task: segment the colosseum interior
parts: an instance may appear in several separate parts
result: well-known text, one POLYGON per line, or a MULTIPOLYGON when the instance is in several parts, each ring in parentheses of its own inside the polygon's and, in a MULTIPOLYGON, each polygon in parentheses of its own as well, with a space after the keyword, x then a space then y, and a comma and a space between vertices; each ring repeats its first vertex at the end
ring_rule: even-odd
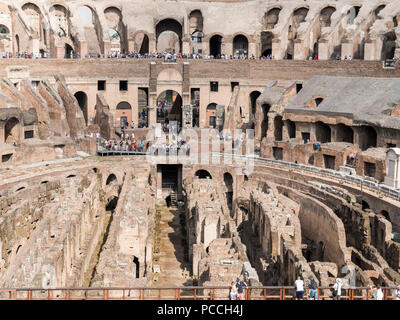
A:
MULTIPOLYGON (((317 281, 321 298, 331 299, 329 288, 339 277, 347 287, 362 288, 379 285, 386 288, 385 298, 394 299, 394 288, 400 285, 400 60, 400 2, 385 0, 286 0, 272 1, 220 0, 213 3, 193 0, 100 1, 0 0, 0 288, 13 288, 0 293, 1 297, 27 298, 70 297, 77 295, 132 298, 188 297, 194 292, 186 288, 197 288, 198 298, 228 299, 228 287, 238 276, 248 283, 247 298, 265 298, 266 287, 271 298, 282 298, 282 287, 293 287, 296 276, 317 281), (189 163, 171 158, 148 161, 156 146, 157 131, 168 117, 160 115, 160 104, 172 100, 169 117, 199 160, 189 163), (232 142, 222 134, 217 144, 221 152, 234 154, 230 163, 221 161, 212 150, 210 136, 200 142, 184 135, 189 133, 240 131, 240 143, 232 150, 232 142), (133 135, 145 145, 141 152, 108 150, 104 147, 110 140, 118 143, 133 135), (246 153, 247 140, 254 142, 254 155, 246 153), (102 290, 65 291, 61 288, 98 288, 102 290), (202 154, 215 159, 211 163, 199 161, 202 154), (252 165, 252 171, 243 170, 244 163, 252 165), (162 287, 171 288, 162 292, 150 289, 162 287), (254 130, 254 140, 245 134, 254 130)), ((347 292, 347 299, 368 299, 368 289, 347 292)), ((284 299, 291 299, 289 288, 284 299)))

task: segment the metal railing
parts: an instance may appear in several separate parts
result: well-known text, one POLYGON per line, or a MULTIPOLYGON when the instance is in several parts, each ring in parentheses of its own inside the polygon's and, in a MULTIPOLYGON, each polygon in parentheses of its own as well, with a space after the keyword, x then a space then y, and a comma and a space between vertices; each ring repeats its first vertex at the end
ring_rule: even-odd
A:
MULTIPOLYGON (((83 288, 53 288, 49 289, 37 288, 20 288, 0 289, 0 300, 229 300, 230 286, 208 287, 191 287, 115 287, 93 288, 89 287, 83 288)), ((243 300, 291 300, 295 299, 295 288, 291 286, 265 286, 261 287, 248 287, 244 289, 243 300)), ((351 288, 342 288, 341 300, 372 300, 373 298, 370 287, 355 287, 351 288)), ((333 300, 331 292, 332 288, 328 287, 318 287, 318 300, 333 300)), ((383 300, 392 300, 396 299, 396 287, 383 287, 383 300)), ((306 300, 308 295, 307 289, 304 295, 306 300)))

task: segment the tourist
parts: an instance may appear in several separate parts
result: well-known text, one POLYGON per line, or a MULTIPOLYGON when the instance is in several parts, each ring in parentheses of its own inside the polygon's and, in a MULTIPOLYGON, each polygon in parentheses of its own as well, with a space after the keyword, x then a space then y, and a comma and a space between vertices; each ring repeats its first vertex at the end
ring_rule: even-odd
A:
POLYGON ((395 300, 400 300, 400 286, 399 284, 395 292, 395 296, 396 296, 395 300))
POLYGON ((342 282, 340 278, 337 278, 335 283, 333 287, 333 300, 340 300, 341 298, 342 282))
POLYGON ((318 288, 317 283, 314 279, 314 278, 309 277, 311 278, 308 281, 308 287, 310 290, 309 298, 311 299, 318 300, 318 288))
POLYGON ((237 277, 236 284, 237 292, 237 296, 238 300, 244 300, 244 287, 248 288, 247 287, 247 285, 244 281, 240 281, 239 277, 238 279, 237 277))
POLYGON ((296 282, 295 280, 296 296, 296 300, 303 300, 304 290, 304 282, 299 275, 297 278, 296 282))
POLYGON ((230 300, 237 300, 237 290, 236 285, 234 281, 231 282, 230 296, 230 300))
POLYGON ((383 296, 384 296, 381 286, 378 284, 375 290, 374 295, 375 300, 383 300, 383 296))

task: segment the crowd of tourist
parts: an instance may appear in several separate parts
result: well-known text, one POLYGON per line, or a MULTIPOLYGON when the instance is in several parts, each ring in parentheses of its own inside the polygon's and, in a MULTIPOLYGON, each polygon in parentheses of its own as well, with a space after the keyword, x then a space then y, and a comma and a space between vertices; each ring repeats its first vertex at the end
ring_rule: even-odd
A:
POLYGON ((153 151, 152 153, 159 154, 182 154, 189 155, 190 153, 190 148, 189 144, 185 143, 187 142, 181 138, 176 138, 174 134, 170 140, 169 135, 166 135, 166 139, 165 142, 161 142, 157 141, 152 145, 153 151))
POLYGON ((106 150, 113 151, 121 151, 142 152, 146 152, 148 148, 148 144, 147 142, 146 144, 144 139, 137 139, 136 140, 135 135, 132 131, 132 134, 127 134, 121 133, 121 137, 120 139, 104 140, 101 146, 106 150))

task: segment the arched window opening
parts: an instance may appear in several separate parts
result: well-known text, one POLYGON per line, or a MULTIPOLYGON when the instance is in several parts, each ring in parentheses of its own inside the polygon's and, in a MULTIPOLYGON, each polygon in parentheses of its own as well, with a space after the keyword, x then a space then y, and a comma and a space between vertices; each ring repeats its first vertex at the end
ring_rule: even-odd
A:
POLYGON ((207 106, 206 111, 206 127, 216 128, 216 103, 211 103, 207 106))
POLYGON ((297 26, 301 23, 305 21, 309 11, 309 9, 305 7, 301 7, 301 8, 296 9, 293 14, 293 20, 295 25, 297 26))
POLYGON ((267 29, 273 29, 275 26, 279 21, 279 15, 281 11, 281 8, 274 8, 270 10, 264 15, 264 27, 267 29))
POLYGON ((261 32, 261 52, 263 57, 267 57, 272 55, 272 47, 273 33, 271 32, 261 32))
POLYGON ((86 93, 81 91, 77 91, 74 96, 77 100, 78 104, 79 105, 81 110, 82 110, 86 125, 88 124, 88 99, 86 93))
POLYGON ((212 179, 212 178, 211 174, 206 170, 202 169, 197 171, 196 170, 195 176, 199 178, 200 179, 212 179))
POLYGON ((331 25, 331 18, 332 14, 337 10, 334 7, 330 6, 328 6, 321 10, 320 21, 321 27, 330 27, 331 25))
POLYGON ((253 116, 255 116, 256 112, 256 108, 257 106, 256 101, 261 94, 261 92, 257 91, 252 91, 250 94, 250 109, 253 116))
POLYGON ((382 209, 381 213, 385 218, 387 220, 390 222, 391 222, 390 216, 388 212, 389 211, 383 210, 382 209))
POLYGON ((370 209, 370 207, 368 203, 364 200, 363 199, 361 204, 362 206, 362 210, 364 211, 368 209, 370 209))
POLYGON ((214 35, 214 36, 210 38, 209 44, 210 50, 210 55, 211 55, 215 58, 220 58, 221 56, 221 51, 223 39, 220 35, 214 35))
POLYGON ((157 123, 167 124, 172 121, 176 121, 178 126, 181 127, 182 123, 182 98, 178 92, 171 90, 166 90, 159 95, 157 99, 157 123))
POLYGON ((381 19, 383 18, 379 15, 382 10, 387 6, 383 4, 383 5, 378 6, 375 10, 374 12, 376 20, 377 19, 381 19))
POLYGON ((19 121, 17 118, 13 117, 8 120, 7 121, 4 128, 5 128, 4 141, 8 144, 19 143, 20 136, 19 135, 19 121))
POLYGON ((351 7, 347 14, 348 20, 348 24, 353 25, 354 23, 354 21, 357 17, 361 8, 360 6, 354 6, 352 7, 351 7))
POLYGON ((157 24, 156 28, 157 52, 180 53, 182 50, 182 27, 180 23, 173 19, 164 19, 157 24))
POLYGON ((124 101, 119 103, 116 108, 116 118, 119 119, 119 125, 124 127, 128 127, 132 120, 132 108, 130 104, 128 102, 124 101))
POLYGON ((248 39, 243 35, 238 35, 234 37, 233 42, 233 55, 243 55, 247 56, 248 54, 248 39))
POLYGON ((68 59, 73 58, 74 54, 74 50, 73 49, 69 44, 65 44, 65 53, 64 58, 68 59))

